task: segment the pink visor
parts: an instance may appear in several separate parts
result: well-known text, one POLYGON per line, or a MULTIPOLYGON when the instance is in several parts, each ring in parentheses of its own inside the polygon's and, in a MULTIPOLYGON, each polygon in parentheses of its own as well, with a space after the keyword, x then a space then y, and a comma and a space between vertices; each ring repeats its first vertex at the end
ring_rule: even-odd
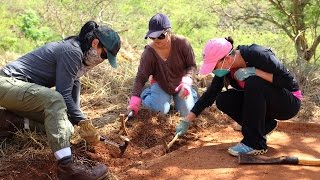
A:
POLYGON ((231 51, 233 47, 231 43, 224 38, 215 38, 210 40, 209 40, 205 46, 203 52, 203 63, 201 67, 200 66, 199 74, 204 75, 211 73, 214 69, 218 61, 227 55, 231 51))

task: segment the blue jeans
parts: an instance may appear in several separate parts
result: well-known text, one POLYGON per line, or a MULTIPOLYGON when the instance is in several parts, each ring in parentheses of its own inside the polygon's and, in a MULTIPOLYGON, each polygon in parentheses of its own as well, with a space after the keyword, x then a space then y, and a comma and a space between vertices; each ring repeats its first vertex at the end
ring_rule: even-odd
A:
POLYGON ((178 92, 172 95, 164 91, 158 84, 159 83, 153 83, 152 85, 144 90, 141 95, 142 102, 143 106, 147 107, 147 108, 160 113, 166 114, 169 112, 170 108, 171 97, 173 97, 174 105, 175 109, 181 113, 179 114, 183 117, 187 115, 193 107, 195 103, 198 99, 197 93, 195 89, 191 88, 190 89, 191 94, 189 95, 187 99, 183 99, 178 96, 178 92))

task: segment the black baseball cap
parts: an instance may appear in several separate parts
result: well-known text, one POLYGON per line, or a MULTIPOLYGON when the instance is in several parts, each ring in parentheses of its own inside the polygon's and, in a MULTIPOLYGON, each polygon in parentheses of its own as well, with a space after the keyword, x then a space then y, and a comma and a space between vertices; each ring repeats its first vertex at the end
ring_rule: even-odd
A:
POLYGON ((149 30, 146 35, 145 38, 146 40, 149 37, 156 38, 160 36, 165 30, 171 28, 171 25, 169 19, 166 15, 159 13, 158 13, 152 17, 149 22, 149 30))
POLYGON ((107 53, 107 58, 110 64, 113 68, 116 68, 117 66, 116 56, 120 49, 121 45, 121 41, 119 36, 117 32, 116 32, 112 29, 106 26, 100 26, 94 30, 94 33, 102 44, 105 49, 106 49, 107 53))

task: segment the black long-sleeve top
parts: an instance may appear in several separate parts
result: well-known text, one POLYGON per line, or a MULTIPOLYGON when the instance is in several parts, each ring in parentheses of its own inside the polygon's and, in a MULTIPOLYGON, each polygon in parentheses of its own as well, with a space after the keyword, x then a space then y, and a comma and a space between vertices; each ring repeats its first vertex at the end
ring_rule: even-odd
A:
MULTIPOLYGON (((249 46, 245 45, 238 46, 237 49, 240 50, 240 53, 243 58, 245 62, 247 67, 254 67, 263 71, 273 74, 273 80, 272 85, 278 88, 284 88, 292 92, 298 91, 299 89, 298 83, 294 77, 289 71, 278 59, 271 50, 272 49, 268 48, 254 44, 249 46)), ((221 92, 224 85, 224 78, 228 78, 231 86, 237 89, 242 88, 238 84, 236 80, 231 77, 230 73, 225 77, 219 77, 215 76, 212 81, 211 85, 208 88, 195 104, 191 111, 197 116, 207 107, 211 106, 214 102, 218 94, 221 92)))

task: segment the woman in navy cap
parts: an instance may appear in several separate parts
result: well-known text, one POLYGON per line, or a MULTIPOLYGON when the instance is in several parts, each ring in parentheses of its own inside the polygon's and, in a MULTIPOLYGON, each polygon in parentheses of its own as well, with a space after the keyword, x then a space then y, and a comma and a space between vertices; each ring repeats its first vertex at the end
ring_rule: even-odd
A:
POLYGON ((166 114, 170 109, 171 98, 173 98, 175 109, 180 112, 181 116, 184 116, 188 114, 197 99, 197 91, 192 87, 193 83, 192 78, 196 69, 195 56, 192 48, 189 42, 183 37, 175 35, 171 32, 171 25, 167 16, 163 14, 158 13, 151 18, 149 22, 149 30, 146 35, 145 39, 149 38, 152 41, 147 45, 145 47, 134 83, 130 100, 128 107, 129 112, 133 110, 135 115, 138 113, 141 102, 146 107, 154 111, 166 114), (151 77, 151 86, 143 90, 144 85, 151 77))
MULTIPOLYGON (((91 123, 86 118, 80 109, 80 76, 90 69, 108 59, 110 64, 116 68, 116 61, 115 57, 120 48, 120 38, 114 30, 104 26, 99 26, 93 21, 88 21, 81 29, 79 35, 69 37, 61 41, 48 43, 8 64, 0 70, 0 105, 7 110, 0 109, 0 135, 8 135, 7 131, 16 130, 12 126, 28 128, 28 119, 37 121, 44 124, 50 146, 58 162, 57 174, 59 179, 101 179, 106 176, 108 170, 105 165, 98 165, 91 168, 85 167, 72 161, 72 158, 69 139, 73 131, 73 125, 79 125, 81 130, 84 126, 95 130, 91 123), (11 123, 5 119, 10 118, 11 123), (14 116, 13 113, 14 113, 20 116, 14 116)), ((95 143, 99 137, 93 130, 92 136, 84 137, 88 143, 95 143)))

